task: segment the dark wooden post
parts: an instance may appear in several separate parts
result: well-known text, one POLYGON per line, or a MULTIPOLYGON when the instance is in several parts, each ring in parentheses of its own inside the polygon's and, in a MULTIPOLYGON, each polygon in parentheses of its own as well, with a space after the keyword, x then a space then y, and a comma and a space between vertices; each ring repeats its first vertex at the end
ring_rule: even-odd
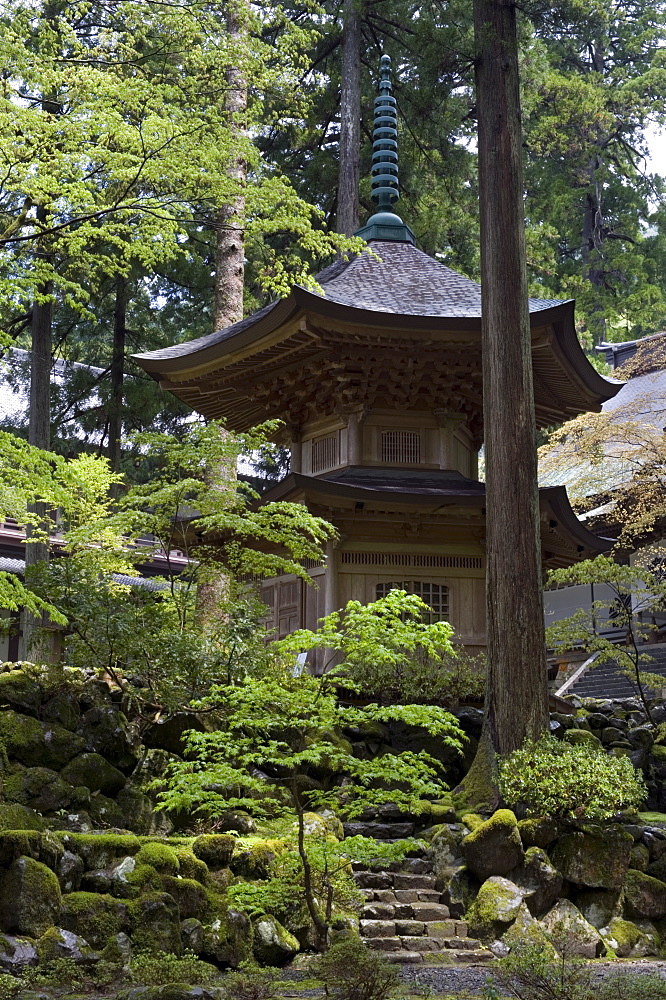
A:
POLYGON ((496 753, 504 754, 520 746, 526 737, 537 737, 546 729, 548 707, 542 596, 536 442, 524 226, 522 144, 515 3, 504 0, 474 0, 481 226, 484 415, 487 495, 487 591, 488 683, 486 729, 496 753))

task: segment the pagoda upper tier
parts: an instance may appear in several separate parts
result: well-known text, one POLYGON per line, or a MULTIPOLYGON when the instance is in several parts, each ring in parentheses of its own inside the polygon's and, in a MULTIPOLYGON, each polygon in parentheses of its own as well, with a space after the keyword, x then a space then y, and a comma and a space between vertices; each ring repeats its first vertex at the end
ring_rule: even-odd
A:
MULTIPOLYGON (((295 427, 355 407, 409 411, 435 411, 456 414, 466 425, 474 447, 481 447, 483 436, 480 285, 420 251, 410 241, 370 239, 367 250, 350 260, 340 260, 318 274, 319 291, 296 286, 290 294, 238 323, 203 337, 162 350, 136 355, 135 360, 162 385, 207 418, 224 418, 232 429, 241 431, 274 416, 295 427)), ((529 299, 536 419, 540 427, 562 422, 582 412, 597 409, 620 390, 621 382, 600 375, 587 359, 576 338, 573 300, 529 299)))

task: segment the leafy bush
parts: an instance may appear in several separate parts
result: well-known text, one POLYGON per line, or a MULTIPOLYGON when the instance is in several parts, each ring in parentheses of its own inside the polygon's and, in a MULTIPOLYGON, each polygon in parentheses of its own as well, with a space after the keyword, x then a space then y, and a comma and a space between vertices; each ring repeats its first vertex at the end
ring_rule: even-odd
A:
POLYGON ((277 995, 277 988, 279 980, 279 975, 277 971, 272 969, 263 969, 251 965, 240 970, 226 973, 221 988, 225 1000, 273 1000, 277 995))
POLYGON ((131 980, 141 985, 152 986, 166 985, 175 982, 196 985, 204 985, 218 980, 219 973, 216 967, 199 959, 193 952, 185 952, 181 958, 169 953, 155 954, 148 952, 139 952, 132 957, 129 968, 131 980))
POLYGON ((484 1000, 498 1000, 506 995, 521 1000, 666 1000, 666 981, 658 975, 624 972, 613 973, 600 981, 598 975, 594 975, 590 964, 579 958, 571 958, 566 938, 553 941, 560 953, 560 957, 539 945, 526 945, 517 948, 494 969, 495 982, 489 982, 483 992, 484 1000))
POLYGON ((325 984, 327 997, 333 1000, 387 1000, 394 995, 399 984, 399 969, 385 959, 381 953, 370 950, 357 937, 347 937, 334 944, 327 953, 317 958, 310 967, 312 974, 325 984))
POLYGON ((535 742, 529 741, 499 763, 500 792, 511 807, 524 802, 532 815, 545 815, 563 818, 607 819, 619 810, 638 806, 645 799, 647 792, 642 777, 634 768, 628 758, 612 756, 588 744, 571 745, 547 735, 535 742))

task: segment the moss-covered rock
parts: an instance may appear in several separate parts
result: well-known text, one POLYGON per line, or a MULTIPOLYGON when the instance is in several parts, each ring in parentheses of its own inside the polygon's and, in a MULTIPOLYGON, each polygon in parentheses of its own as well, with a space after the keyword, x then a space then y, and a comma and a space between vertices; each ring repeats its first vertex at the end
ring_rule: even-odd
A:
POLYGON ((629 867, 635 870, 646 872, 650 863, 650 858, 649 851, 646 845, 641 843, 635 843, 632 848, 629 867))
POLYGON ((36 678, 32 677, 23 669, 14 669, 0 674, 0 706, 11 706, 21 712, 31 715, 36 715, 40 707, 42 699, 42 691, 40 683, 36 678))
POLYGON ((597 749, 602 749, 602 742, 587 729, 581 729, 577 728, 568 730, 564 735, 563 740, 573 745, 581 745, 583 744, 591 746, 597 749))
POLYGON ((155 953, 166 952, 178 955, 182 954, 182 944, 180 930, 180 918, 177 904, 172 896, 164 892, 156 892, 144 894, 130 904, 131 930, 132 941, 138 949, 155 953))
POLYGON ((15 975, 22 973, 26 968, 37 965, 38 961, 37 950, 33 941, 29 939, 0 934, 0 969, 15 975))
POLYGON ((523 891, 514 883, 500 876, 492 876, 481 885, 476 898, 467 913, 467 919, 471 932, 476 936, 486 940, 491 940, 501 934, 516 918, 523 902, 523 891))
POLYGON ((84 748, 83 739, 54 723, 43 723, 34 718, 17 713, 12 710, 0 711, 0 739, 9 757, 17 760, 29 767, 49 767, 55 770, 59 770, 84 748))
POLYGON ((74 690, 67 688, 56 692, 42 704, 40 711, 41 718, 46 721, 57 723, 70 731, 75 731, 80 719, 81 714, 78 701, 78 693, 74 690))
POLYGON ((97 704, 84 713, 77 727, 77 734, 85 741, 82 749, 99 754, 125 773, 131 773, 136 766, 137 756, 128 733, 128 723, 123 713, 113 706, 105 704, 97 704))
POLYGON ((440 825, 434 829, 430 842, 430 855, 435 876, 440 880, 442 884, 447 884, 454 870, 456 863, 460 857, 460 840, 447 825, 440 825))
POLYGON ((473 832, 484 823, 484 817, 477 813, 464 813, 461 817, 461 822, 472 832, 473 832))
POLYGON ((550 817, 535 817, 521 820, 517 823, 522 842, 525 847, 537 847, 545 849, 559 837, 559 826, 556 820, 550 817))
POLYGON ((181 712, 162 717, 159 721, 150 726, 144 735, 143 741, 145 746, 151 749, 159 749, 174 754, 182 755, 185 748, 185 742, 184 733, 193 730, 203 733, 204 729, 200 716, 190 713, 181 712))
POLYGON ((64 851, 63 854, 55 871, 62 891, 66 893, 77 891, 80 887, 81 880, 85 869, 84 863, 82 858, 70 851, 64 851))
POLYGON ((173 848, 179 863, 179 872, 185 878, 193 879, 204 885, 208 881, 209 872, 208 867, 205 862, 195 856, 189 846, 182 845, 178 845, 173 848))
POLYGON ((113 799, 100 793, 94 793, 91 797, 89 811, 94 828, 107 828, 124 829, 124 823, 125 817, 121 808, 117 802, 113 799))
POLYGON ((461 850, 467 866, 481 881, 496 875, 501 876, 507 874, 523 862, 524 853, 516 818, 512 810, 500 809, 490 819, 482 823, 462 841, 461 850))
POLYGON ((206 863, 209 869, 214 870, 228 867, 232 858, 236 844, 236 840, 233 836, 225 834, 210 834, 197 837, 192 844, 192 850, 195 856, 206 863))
POLYGON ((565 943, 569 955, 587 958, 596 958, 606 953, 606 947, 599 933, 583 916, 577 908, 570 900, 561 899, 552 908, 541 920, 542 926, 551 937, 556 948, 560 942, 565 943))
POLYGON ((654 938, 641 931, 634 923, 615 916, 608 926, 600 930, 601 935, 607 947, 614 952, 618 958, 639 958, 658 954, 658 946, 654 938))
POLYGON ((61 890, 55 874, 44 865, 30 857, 20 857, 10 865, 0 885, 0 927, 5 931, 26 934, 32 937, 39 937, 56 922, 61 907, 61 890))
POLYGON ((84 861, 87 870, 107 868, 114 862, 128 856, 135 856, 141 848, 141 842, 138 837, 133 834, 117 834, 113 833, 93 834, 86 834, 69 833, 62 835, 64 844, 67 849, 79 855, 84 861))
POLYGON ((554 865, 568 881, 583 886, 594 888, 616 889, 621 887, 629 865, 633 841, 632 836, 618 826, 590 827, 584 831, 575 831, 560 838, 553 850, 551 857, 554 865))
POLYGON ((128 873, 126 877, 131 890, 127 894, 127 898, 133 898, 147 892, 158 892, 162 891, 162 881, 163 877, 152 865, 146 864, 136 864, 132 872, 128 873))
POLYGON ((0 804, 0 831, 9 830, 26 830, 41 831, 45 829, 45 824, 43 819, 32 809, 21 805, 17 803, 10 803, 4 802, 0 804))
POLYGON ((574 902, 587 921, 599 930, 608 925, 615 916, 620 916, 622 911, 621 890, 587 890, 575 896, 574 902))
POLYGON ((168 893, 176 900, 181 921, 188 918, 196 917, 200 919, 206 919, 209 907, 209 901, 207 893, 203 886, 194 880, 185 878, 166 875, 161 878, 164 891, 168 893))
POLYGON ((222 967, 237 968, 241 963, 249 960, 252 956, 252 950, 253 928, 248 916, 240 911, 230 909, 215 918, 210 924, 205 927, 202 957, 209 957, 214 959, 216 963, 222 967))
POLYGON ((543 953, 547 954, 552 958, 556 958, 556 951, 546 932, 539 922, 533 916, 524 902, 519 908, 514 921, 502 936, 502 943, 511 951, 529 946, 537 947, 543 953))
POLYGON ((230 868, 233 874, 252 880, 268 878, 275 858, 289 848, 286 841, 275 839, 264 840, 258 839, 253 841, 244 841, 236 847, 235 852, 229 863, 230 868))
POLYGON ((22 856, 29 857, 39 861, 55 871, 64 852, 62 844, 53 834, 34 831, 16 830, 18 831, 1 831, 0 836, 0 865, 6 867, 22 856))
POLYGON ((73 788, 53 770, 43 767, 28 767, 5 778, 4 787, 5 794, 8 800, 28 807, 42 813, 54 812, 61 809, 66 809, 72 801, 73 795, 73 788))
POLYGON ((149 865, 162 874, 166 874, 175 876, 179 873, 180 865, 179 859, 175 850, 170 846, 164 843, 156 842, 143 843, 143 845, 136 856, 136 861, 138 865, 149 865))
POLYGON ((262 965, 280 966, 285 964, 295 956, 300 949, 299 941, 283 927, 276 918, 270 915, 260 917, 254 922, 253 951, 255 957, 262 965))
POLYGON ((87 941, 70 931, 63 928, 51 927, 41 936, 37 943, 37 947, 40 963, 48 963, 60 959, 67 959, 77 964, 90 966, 95 964, 100 959, 100 955, 89 945, 87 941))
POLYGON ((626 874, 624 885, 625 915, 631 918, 661 919, 666 915, 666 883, 656 879, 644 873, 630 869, 626 874))
POLYGON ((123 827, 137 834, 144 835, 158 832, 164 817, 164 813, 156 814, 151 800, 147 795, 132 785, 126 785, 116 796, 116 803, 123 813, 124 817, 123 827))
POLYGON ((114 898, 110 895, 86 892, 74 892, 63 896, 60 918, 60 925, 82 937, 96 948, 103 948, 111 937, 128 929, 130 920, 129 915, 128 902, 114 898))
POLYGON ((478 892, 480 885, 479 881, 464 865, 455 869, 444 889, 443 898, 453 917, 462 917, 470 907, 478 892))
POLYGON ((76 756, 61 770, 61 778, 73 786, 86 786, 93 792, 98 791, 108 796, 114 796, 124 787, 126 780, 125 775, 99 754, 94 752, 86 752, 76 756))
POLYGON ((552 864, 548 856, 543 849, 536 847, 531 847, 526 851, 524 862, 512 875, 512 879, 522 890, 524 900, 532 916, 538 916, 550 909, 554 904, 560 895, 563 887, 563 881, 562 877, 552 864))
POLYGON ((198 956, 203 949, 204 941, 204 927, 202 922, 196 918, 190 917, 181 921, 181 937, 184 949, 193 953, 198 956))

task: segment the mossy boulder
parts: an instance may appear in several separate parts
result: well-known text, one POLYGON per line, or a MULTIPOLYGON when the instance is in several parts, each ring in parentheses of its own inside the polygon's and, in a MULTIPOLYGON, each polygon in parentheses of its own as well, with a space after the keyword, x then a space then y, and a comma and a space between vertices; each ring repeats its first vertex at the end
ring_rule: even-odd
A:
POLYGON ((128 902, 114 898, 110 895, 86 892, 67 893, 63 898, 59 924, 64 928, 72 931, 87 941, 95 948, 103 948, 111 937, 128 929, 130 920, 128 902))
POLYGON ((553 865, 544 850, 538 847, 529 847, 526 853, 523 864, 512 873, 512 879, 522 890, 524 900, 532 916, 538 916, 551 908, 561 894, 563 886, 563 878, 553 865))
POLYGON ((42 813, 54 812, 61 809, 66 809, 72 801, 73 795, 73 788, 54 771, 45 767, 30 767, 6 777, 4 783, 5 795, 9 801, 21 804, 42 813))
POLYGON ((125 775, 99 754, 94 752, 86 752, 76 756, 61 770, 61 778, 73 786, 85 786, 93 792, 98 791, 108 796, 114 796, 124 787, 126 780, 125 775))
POLYGON ((157 832, 164 818, 164 814, 155 812, 151 799, 136 787, 128 784, 124 786, 116 796, 116 803, 123 813, 124 817, 123 827, 135 833, 141 835, 146 835, 157 832))
POLYGON ((56 723, 43 723, 34 718, 17 713, 12 710, 0 711, 0 741, 3 745, 9 758, 17 760, 28 767, 49 767, 55 770, 59 770, 85 748, 82 739, 56 723))
POLYGON ((246 812, 242 810, 230 810, 221 814, 216 820, 216 829, 221 833, 234 831, 243 835, 248 835, 253 833, 256 828, 256 824, 253 818, 246 812))
POLYGON ((194 917, 205 919, 208 914, 209 904, 208 896, 204 887, 194 880, 185 878, 166 875, 161 878, 164 891, 170 894, 175 900, 178 906, 180 920, 194 917))
POLYGON ((430 840, 430 855, 434 873, 443 884, 448 882, 454 870, 455 864, 460 857, 460 841, 452 830, 446 825, 436 827, 430 840))
POLYGON ((30 676, 24 669, 14 669, 0 674, 0 706, 10 706, 30 715, 36 715, 40 707, 43 695, 40 683, 36 678, 30 676))
POLYGON ((35 937, 41 936, 48 928, 56 923, 60 911, 61 901, 61 891, 56 875, 48 868, 31 857, 20 857, 10 865, 0 885, 0 926, 3 930, 35 937))
POLYGON ((163 876, 152 865, 144 864, 136 864, 132 872, 127 874, 127 881, 130 888, 127 894, 127 898, 134 898, 146 892, 162 892, 163 876))
POLYGON ((68 833, 63 836, 63 841, 65 848, 79 855, 84 861, 87 870, 107 868, 114 862, 128 856, 135 856, 141 848, 141 842, 138 837, 133 834, 119 834, 113 833, 91 834, 68 833))
POLYGON ((89 811, 94 828, 109 828, 124 829, 124 823, 125 817, 122 809, 117 802, 113 799, 100 793, 94 793, 91 797, 89 811))
POLYGON ((33 809, 24 806, 17 803, 10 803, 4 802, 0 804, 0 831, 9 830, 26 830, 41 831, 45 829, 45 823, 42 817, 37 814, 33 809))
POLYGON ((618 826, 590 827, 585 831, 575 831, 561 837, 552 852, 551 857, 553 864, 569 882, 592 888, 617 889, 621 887, 629 866, 633 841, 631 835, 618 826))
POLYGON ((204 940, 204 927, 202 922, 196 918, 190 917, 181 921, 181 937, 184 949, 198 955, 200 954, 203 948, 204 940))
POLYGON ((82 749, 99 754, 126 774, 131 773, 136 766, 137 756, 128 733, 128 722, 123 713, 113 706, 104 704, 94 706, 84 713, 77 727, 77 734, 83 739, 84 745, 82 749))
POLYGON ((180 917, 177 904, 173 897, 164 891, 144 894, 130 904, 131 928, 131 938, 137 948, 155 953, 165 952, 182 955, 182 944, 180 930, 180 917))
POLYGON ((526 848, 533 847, 546 848, 559 837, 559 826, 556 820, 550 817, 535 817, 523 819, 518 822, 518 827, 522 842, 526 848))
POLYGON ((17 831, 0 831, 0 866, 7 867, 20 857, 25 856, 39 861, 55 871, 64 852, 61 842, 52 834, 35 831, 15 830, 17 831))
POLYGON ((249 960, 252 956, 253 927, 247 914, 233 909, 229 909, 215 918, 212 922, 205 927, 202 957, 212 957, 219 966, 237 968, 241 963, 249 960))
POLYGON ((462 917, 470 907, 478 892, 479 886, 479 880, 463 865, 454 870, 443 892, 443 900, 449 908, 452 916, 457 917, 462 917))
POLYGON ((516 884, 501 876, 492 876, 482 884, 474 901, 467 913, 467 919, 471 932, 476 936, 486 940, 499 936, 516 918, 523 902, 523 892, 516 884))
POLYGON ((630 869, 626 874, 624 885, 624 903, 626 916, 633 918, 661 919, 666 915, 666 883, 656 879, 644 873, 630 869))
POLYGON ((576 895, 574 901, 580 911, 588 922, 598 929, 608 926, 613 918, 622 914, 621 890, 593 890, 585 891, 576 895))
POLYGON ((525 947, 526 945, 535 947, 552 958, 556 958, 556 951, 547 934, 539 922, 533 916, 524 902, 519 908, 514 921, 502 936, 502 944, 511 951, 525 947))
POLYGON ((67 959, 80 965, 91 966, 100 960, 100 955, 90 946, 86 940, 66 929, 51 926, 40 938, 37 943, 37 947, 40 963, 48 963, 58 959, 67 959))
POLYGON ((204 729, 200 716, 189 713, 181 712, 164 717, 150 726, 144 735, 143 740, 145 746, 151 749, 161 749, 173 754, 183 755, 185 747, 184 733, 193 730, 203 733, 204 729))
POLYGON ((650 862, 650 857, 648 847, 642 843, 635 843, 632 848, 629 867, 632 869, 647 872, 650 862))
POLYGON ((260 917, 254 922, 253 951, 255 957, 262 965, 279 966, 284 965, 294 957, 300 949, 298 940, 278 922, 276 918, 270 915, 260 917))
POLYGON ((64 689, 56 692, 41 705, 40 715, 43 720, 57 723, 70 731, 75 731, 80 719, 81 714, 78 701, 78 695, 76 691, 69 689, 64 689))
POLYGON ((82 858, 70 851, 64 851, 62 856, 55 871, 62 891, 66 893, 77 891, 80 887, 81 880, 85 869, 85 866, 82 858))
POLYGON ((602 742, 587 729, 576 728, 567 730, 563 736, 563 740, 573 745, 581 745, 583 744, 591 746, 597 749, 602 749, 602 742))
POLYGON ((482 823, 462 841, 461 850, 467 866, 479 879, 483 881, 493 876, 501 876, 505 875, 521 864, 525 856, 515 814, 506 808, 496 811, 490 819, 482 823))
POLYGON ((605 954, 607 949, 601 936, 595 927, 591 925, 573 903, 567 899, 560 899, 541 920, 542 926, 551 937, 556 948, 560 950, 558 942, 566 943, 567 950, 570 955, 586 958, 595 958, 605 954))
POLYGON ((159 842, 151 842, 143 844, 136 856, 137 865, 149 865, 160 873, 174 876, 178 875, 180 867, 179 859, 175 850, 167 844, 159 842))
POLYGON ((226 834, 209 834, 197 837, 192 844, 192 850, 195 856, 206 863, 209 869, 214 870, 228 867, 232 858, 236 844, 236 840, 233 836, 226 834))
POLYGON ((461 823, 465 826, 472 832, 484 823, 484 817, 477 813, 464 813, 461 817, 461 823))
POLYGON ((607 927, 602 928, 600 932, 607 947, 614 952, 618 958, 640 958, 658 954, 658 945, 654 937, 642 932, 634 923, 615 916, 607 927))
POLYGON ((8 935, 0 935, 0 969, 15 975, 21 973, 28 967, 38 965, 38 957, 37 950, 33 941, 26 938, 20 938, 8 935))
POLYGON ((204 885, 208 881, 209 872, 208 867, 205 862, 195 856, 188 846, 180 845, 174 845, 173 849, 178 859, 179 865, 179 873, 185 878, 193 879, 204 885))

